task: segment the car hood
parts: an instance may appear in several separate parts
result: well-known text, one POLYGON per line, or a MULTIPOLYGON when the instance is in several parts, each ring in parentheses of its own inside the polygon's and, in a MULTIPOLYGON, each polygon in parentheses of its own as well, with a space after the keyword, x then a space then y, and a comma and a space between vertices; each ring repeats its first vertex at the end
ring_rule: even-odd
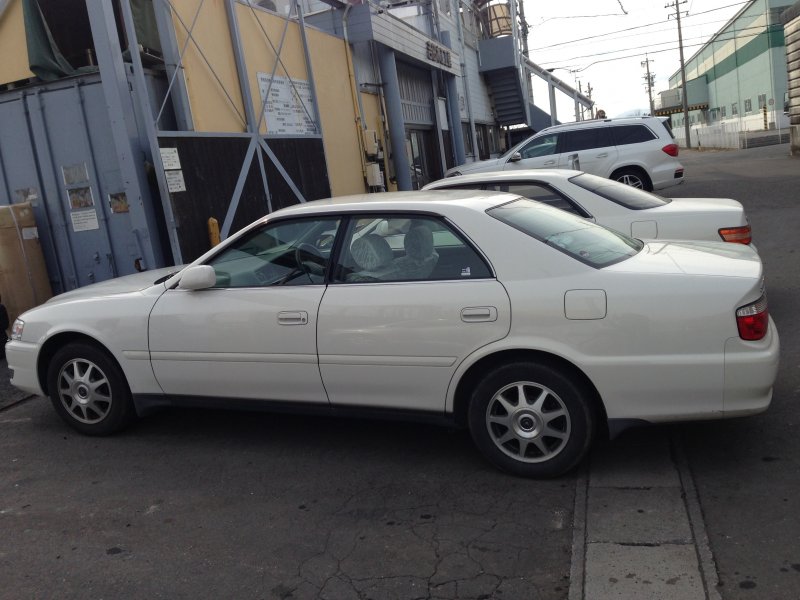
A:
POLYGON ((156 281, 172 273, 178 272, 182 268, 176 266, 152 270, 112 279, 83 287, 58 295, 48 300, 47 304, 97 297, 101 297, 143 290, 154 285, 156 281))
POLYGON ((491 170, 502 167, 506 160, 505 158, 497 158, 493 159, 473 162, 460 165, 447 171, 445 176, 450 176, 455 172, 462 174, 466 174, 472 172, 478 172, 491 170))
POLYGON ((757 279, 762 278, 762 264, 759 256, 755 250, 746 245, 721 242, 683 241, 658 241, 648 241, 638 254, 629 259, 606 268, 606 269, 620 272, 665 273, 757 279))
POLYGON ((669 203, 656 209, 661 213, 679 212, 683 214, 688 213, 745 213, 742 204, 736 200, 724 198, 672 198, 669 203))

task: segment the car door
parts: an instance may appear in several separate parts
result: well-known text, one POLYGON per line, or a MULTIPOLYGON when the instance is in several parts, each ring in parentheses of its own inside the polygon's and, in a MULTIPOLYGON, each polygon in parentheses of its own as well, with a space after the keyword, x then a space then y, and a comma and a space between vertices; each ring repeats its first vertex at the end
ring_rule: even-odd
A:
POLYGON ((455 370, 465 357, 480 347, 506 336, 510 326, 510 303, 505 289, 494 277, 488 261, 450 223, 430 215, 402 214, 389 217, 364 215, 352 220, 344 238, 339 261, 320 307, 318 333, 320 370, 332 405, 391 408, 434 412, 443 411, 448 388, 455 370), (375 220, 388 221, 388 226, 375 226, 375 220), (365 229, 374 233, 359 235, 365 229))
POLYGON ((158 382, 166 394, 226 398, 257 399, 328 404, 318 368, 316 346, 317 311, 325 289, 325 271, 339 223, 339 218, 320 217, 275 221, 253 230, 206 262, 216 270, 217 282, 213 288, 202 290, 170 289, 164 293, 153 308, 149 324, 151 362, 158 382))
POLYGON ((618 152, 613 140, 609 127, 603 126, 601 127, 588 127, 562 132, 562 138, 559 150, 559 168, 574 168, 574 158, 577 154, 578 169, 593 174, 603 177, 609 176, 617 160, 618 152))
POLYGON ((524 143, 510 158, 503 167, 503 170, 512 170, 546 168, 557 168, 559 161, 558 149, 560 133, 550 133, 537 136, 524 143), (522 157, 518 160, 511 160, 517 152, 522 157))

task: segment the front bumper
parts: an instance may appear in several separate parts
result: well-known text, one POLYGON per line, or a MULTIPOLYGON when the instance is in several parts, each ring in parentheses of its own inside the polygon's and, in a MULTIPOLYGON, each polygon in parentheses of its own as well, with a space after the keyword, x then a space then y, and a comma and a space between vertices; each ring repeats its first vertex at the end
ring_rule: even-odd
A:
POLYGON ((37 365, 39 346, 36 344, 19 341, 9 341, 6 346, 6 356, 9 368, 12 372, 11 384, 23 391, 33 394, 40 395, 44 395, 38 376, 37 365))

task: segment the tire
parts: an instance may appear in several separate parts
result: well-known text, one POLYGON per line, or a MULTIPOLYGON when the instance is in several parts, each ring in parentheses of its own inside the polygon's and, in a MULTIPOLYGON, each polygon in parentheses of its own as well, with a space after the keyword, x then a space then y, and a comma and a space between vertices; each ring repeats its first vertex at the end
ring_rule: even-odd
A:
POLYGON ((652 191, 653 189, 652 183, 646 173, 638 169, 632 168, 625 168, 619 170, 612 174, 611 179, 638 189, 642 189, 646 191, 652 191))
POLYGON ((489 461, 502 470, 520 476, 534 478, 556 477, 572 469, 585 457, 594 436, 596 417, 589 393, 561 371, 547 365, 530 363, 513 363, 493 369, 476 387, 469 406, 468 418, 470 433, 479 450, 489 461), (521 406, 520 393, 524 394, 525 402, 521 406))
POLYGON ((56 352, 48 367, 47 383, 51 401, 56 411, 66 423, 83 434, 95 436, 109 435, 123 429, 133 421, 135 413, 130 390, 124 375, 117 363, 104 351, 92 344, 81 342, 67 344, 56 352))

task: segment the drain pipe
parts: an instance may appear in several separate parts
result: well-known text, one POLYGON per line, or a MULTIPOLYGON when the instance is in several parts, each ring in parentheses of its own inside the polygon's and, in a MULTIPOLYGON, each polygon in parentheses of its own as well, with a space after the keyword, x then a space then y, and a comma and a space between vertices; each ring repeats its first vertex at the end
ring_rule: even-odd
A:
POLYGON ((357 88, 357 81, 355 71, 355 67, 353 63, 348 34, 348 27, 347 25, 350 11, 353 5, 349 3, 346 8, 342 19, 343 33, 351 94, 359 112, 357 120, 357 135, 360 152, 360 159, 362 171, 362 175, 366 181, 367 174, 366 165, 366 152, 363 131, 366 130, 363 105, 360 94, 357 88))

